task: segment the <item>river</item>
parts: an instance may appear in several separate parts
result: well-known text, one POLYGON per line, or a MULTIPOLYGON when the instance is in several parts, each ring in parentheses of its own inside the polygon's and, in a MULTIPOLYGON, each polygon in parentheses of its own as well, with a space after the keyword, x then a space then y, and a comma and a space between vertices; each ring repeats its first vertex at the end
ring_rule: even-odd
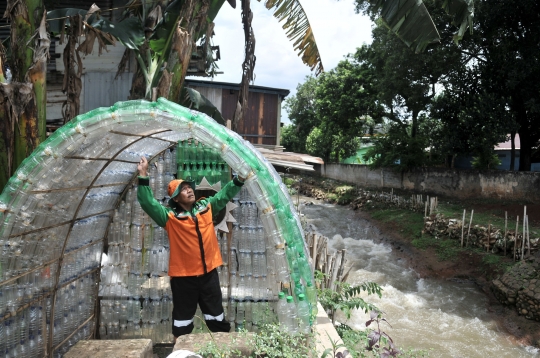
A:
MULTIPOLYGON (((353 285, 368 281, 376 282, 384 289, 382 299, 371 295, 365 299, 374 304, 385 313, 385 317, 392 326, 383 327, 399 347, 428 350, 430 357, 540 357, 540 351, 533 347, 519 346, 498 326, 488 311, 488 299, 473 283, 422 278, 402 260, 393 254, 391 246, 380 242, 381 234, 379 230, 367 221, 356 216, 354 212, 346 207, 324 203, 307 197, 300 197, 300 210, 308 224, 312 224, 319 233, 330 238, 329 247, 334 250, 347 249, 346 258, 353 267, 347 281, 353 285), (311 201, 314 205, 302 205, 311 201)), ((355 311, 347 323, 354 328, 363 329, 369 316, 361 311, 355 311)), ((338 320, 345 322, 345 317, 337 315, 338 320)))

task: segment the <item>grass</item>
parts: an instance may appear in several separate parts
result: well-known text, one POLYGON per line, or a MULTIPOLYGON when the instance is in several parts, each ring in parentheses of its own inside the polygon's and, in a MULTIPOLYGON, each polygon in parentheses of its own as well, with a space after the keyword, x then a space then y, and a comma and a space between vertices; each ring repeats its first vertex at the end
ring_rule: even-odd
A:
POLYGON ((405 235, 407 237, 416 239, 421 237, 421 232, 423 228, 423 215, 420 213, 397 208, 385 208, 383 204, 379 203, 373 203, 372 207, 367 206, 367 210, 369 211, 372 218, 381 222, 390 223, 397 225, 401 234, 405 235))

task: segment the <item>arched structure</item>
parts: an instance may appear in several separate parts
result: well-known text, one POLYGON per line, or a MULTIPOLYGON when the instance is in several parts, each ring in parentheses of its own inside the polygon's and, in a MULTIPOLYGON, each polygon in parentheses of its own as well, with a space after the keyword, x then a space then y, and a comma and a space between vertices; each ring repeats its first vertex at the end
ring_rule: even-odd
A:
POLYGON ((36 339, 36 331, 43 335, 42 353, 56 350, 69 338, 75 339, 88 338, 93 332, 97 309, 96 303, 100 263, 109 224, 124 192, 136 174, 136 164, 142 155, 153 158, 178 141, 193 138, 216 150, 234 171, 247 178, 246 185, 259 210, 266 236, 279 257, 288 257, 283 262, 284 270, 291 273, 297 282, 312 285, 312 274, 306 259, 308 255, 300 222, 286 188, 272 166, 251 144, 204 114, 193 111, 160 98, 157 102, 137 101, 120 102, 108 108, 100 108, 79 116, 55 132, 23 162, 0 196, 0 303, 1 323, 17 326, 28 325, 29 336, 20 339, 36 339), (71 334, 57 334, 56 322, 72 312, 62 311, 68 300, 78 300, 75 306, 80 318, 63 329, 71 334))

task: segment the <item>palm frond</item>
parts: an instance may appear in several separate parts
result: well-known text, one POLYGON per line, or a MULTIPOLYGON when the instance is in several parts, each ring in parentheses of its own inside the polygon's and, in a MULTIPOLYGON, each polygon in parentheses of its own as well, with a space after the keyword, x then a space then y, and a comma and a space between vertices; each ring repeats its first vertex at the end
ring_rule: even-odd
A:
POLYGON ((303 62, 311 68, 311 70, 315 70, 316 76, 325 70, 324 69, 313 33, 312 29, 306 14, 303 8, 298 0, 265 0, 265 7, 269 10, 274 10, 273 16, 277 18, 280 22, 284 20, 283 28, 286 32, 288 38, 293 42, 294 50, 297 51, 303 62))

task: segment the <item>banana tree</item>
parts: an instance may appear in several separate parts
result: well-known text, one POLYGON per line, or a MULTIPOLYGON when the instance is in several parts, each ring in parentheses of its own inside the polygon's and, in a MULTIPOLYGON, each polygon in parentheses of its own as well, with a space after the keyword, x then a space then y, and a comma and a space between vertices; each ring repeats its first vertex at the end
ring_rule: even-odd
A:
MULTIPOLYGON (((137 68, 134 76, 130 93, 130 99, 145 98, 150 100, 159 97, 165 97, 178 103, 191 105, 200 110, 208 106, 209 101, 197 102, 192 101, 202 97, 184 89, 183 84, 192 55, 200 50, 203 57, 209 57, 212 63, 210 44, 214 26, 213 21, 226 0, 176 0, 169 2, 148 2, 137 0, 130 0, 126 5, 123 19, 117 23, 112 23, 101 17, 95 9, 88 11, 76 9, 66 9, 56 10, 48 13, 52 32, 63 34, 66 26, 72 23, 72 28, 83 28, 87 38, 89 33, 94 34, 93 38, 101 39, 103 44, 116 40, 122 43, 127 49, 123 59, 119 66, 119 72, 124 70, 131 52, 137 61, 137 68), (201 45, 195 48, 196 41, 200 41, 201 45), (80 26, 82 16, 85 27, 80 26), (68 17, 69 21, 56 20, 68 17), (107 38, 107 34, 114 38, 107 38)), ((303 61, 319 74, 323 69, 313 34, 305 13, 298 0, 265 1, 266 8, 274 10, 274 17, 285 21, 284 28, 303 61)), ((244 72, 239 99, 239 107, 245 109, 247 102, 248 85, 252 78, 254 64, 254 45, 246 52, 246 60, 243 65, 244 72)), ((244 23, 250 6, 248 1, 242 0, 244 23)), ((244 110, 234 118, 233 126, 241 120, 244 110)), ((210 108, 219 121, 219 111, 210 108)), ((236 7, 236 0, 227 0, 231 6, 236 7)), ((70 71, 67 76, 76 76, 78 71, 70 71)), ((68 79, 65 83, 77 83, 68 79)), ((254 37, 251 29, 252 42, 254 44, 254 37)), ((78 61, 67 61, 68 65, 78 61)), ((86 49, 90 46, 78 46, 86 49)))
POLYGON ((43 7, 40 0, 30 0, 22 1, 8 0, 5 16, 12 25, 8 52, 0 45, 0 189, 1 191, 18 166, 46 137, 46 64, 48 59, 50 39, 47 33, 43 7))

